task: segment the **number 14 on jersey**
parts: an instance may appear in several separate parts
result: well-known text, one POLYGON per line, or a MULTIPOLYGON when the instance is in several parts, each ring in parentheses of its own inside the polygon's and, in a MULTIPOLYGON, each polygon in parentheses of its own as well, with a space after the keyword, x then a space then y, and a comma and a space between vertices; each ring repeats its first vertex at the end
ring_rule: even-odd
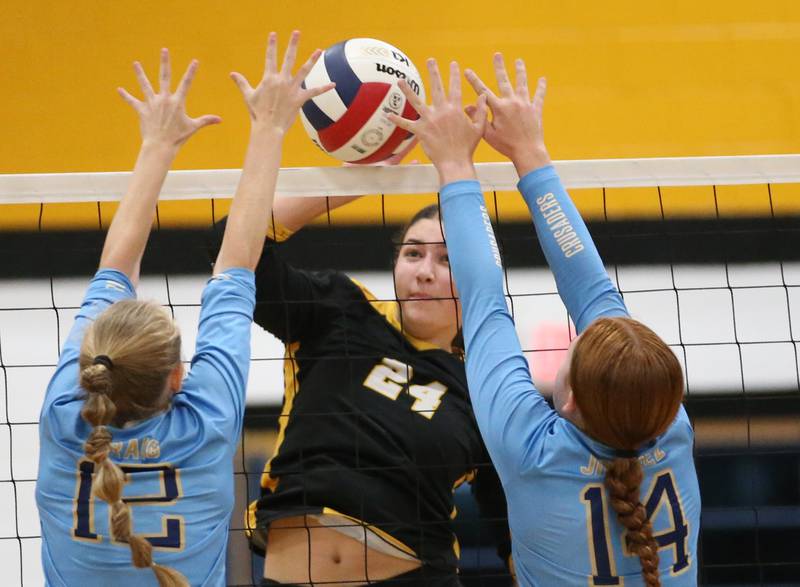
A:
MULTIPOLYGON (((683 510, 672 472, 668 470, 655 474, 650 489, 642 501, 648 518, 653 524, 653 533, 659 547, 659 554, 669 548, 673 556, 671 575, 677 575, 690 567, 690 554, 688 550, 688 542, 689 528, 683 510), (655 527, 655 521, 662 507, 666 508, 669 527, 665 529, 655 527)), ((616 515, 612 508, 608 507, 606 494, 601 483, 591 483, 582 490, 581 498, 586 508, 589 551, 593 574, 592 579, 589 584, 595 586, 623 586, 622 578, 617 575, 614 552, 610 536, 608 517, 616 515)), ((624 556, 635 556, 625 549, 624 556)), ((622 541, 624 546, 625 540, 624 534, 622 541)))

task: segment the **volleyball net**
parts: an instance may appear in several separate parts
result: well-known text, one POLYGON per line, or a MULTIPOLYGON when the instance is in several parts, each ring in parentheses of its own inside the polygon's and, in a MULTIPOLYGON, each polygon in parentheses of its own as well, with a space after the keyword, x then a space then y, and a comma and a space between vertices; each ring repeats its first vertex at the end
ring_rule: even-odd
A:
MULTIPOLYGON (((686 405, 696 430, 696 458, 704 502, 699 560, 703 584, 790 584, 800 576, 800 564, 792 546, 800 543, 800 374, 797 345, 800 340, 800 155, 573 161, 555 162, 559 173, 588 224, 610 274, 634 317, 651 326, 673 349, 686 374, 686 405)), ((9 585, 41 585, 39 521, 34 499, 38 462, 38 413, 61 346, 98 262, 104 236, 130 173, 0 175, 0 532, 0 557, 9 585)), ((437 201, 438 178, 432 166, 282 169, 277 197, 370 195, 324 215, 283 244, 288 259, 299 268, 342 270, 363 282, 379 299, 394 299, 391 237, 420 207, 437 201)), ((191 357, 197 329, 200 292, 210 272, 209 241, 212 227, 225 216, 239 176, 239 170, 171 171, 164 188, 151 241, 143 263, 139 298, 156 300, 169 308, 182 329, 185 360, 191 357)), ((516 174, 508 162, 476 165, 504 259, 507 298, 523 348, 537 380, 552 380, 571 338, 569 321, 543 257, 523 201, 516 191, 516 174)), ((246 425, 236 463, 237 510, 231 524, 230 585, 255 582, 243 534, 242 509, 256 494, 263 461, 271 454, 283 390, 283 346, 270 335, 254 327, 246 425)), ((463 579, 497 570, 479 533, 463 530, 463 579)))

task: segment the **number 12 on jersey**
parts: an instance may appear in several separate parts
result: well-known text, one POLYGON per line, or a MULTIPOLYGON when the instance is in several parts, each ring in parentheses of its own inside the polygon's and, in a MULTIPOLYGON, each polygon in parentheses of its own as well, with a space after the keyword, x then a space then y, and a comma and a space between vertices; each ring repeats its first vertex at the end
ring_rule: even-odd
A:
MULTIPOLYGON (((658 528, 653 528, 654 536, 661 550, 671 547, 674 557, 671 574, 675 575, 690 567, 690 561, 687 543, 689 530, 671 471, 663 471, 654 477, 649 493, 643 500, 648 519, 654 521, 662 507, 666 507, 671 527, 659 533, 658 528)), ((590 585, 599 586, 622 586, 622 580, 616 573, 615 557, 610 537, 609 516, 615 516, 613 509, 607 506, 603 485, 598 483, 591 483, 583 489, 581 497, 587 512, 589 555, 592 564, 593 574, 590 585)), ((624 556, 635 556, 625 550, 624 556)))
MULTIPOLYGON (((123 501, 130 505, 145 506, 149 505, 166 506, 174 505, 182 495, 179 471, 167 463, 157 463, 144 465, 125 464, 119 466, 126 475, 126 483, 138 476, 153 476, 158 479, 160 490, 159 494, 124 497, 123 501)), ((95 542, 103 541, 103 537, 96 533, 94 526, 94 498, 92 494, 94 463, 83 458, 78 465, 78 480, 74 508, 74 524, 72 535, 73 539, 95 542)), ((182 549, 184 545, 184 521, 181 515, 164 515, 162 519, 163 533, 154 535, 143 535, 156 549, 182 549)))

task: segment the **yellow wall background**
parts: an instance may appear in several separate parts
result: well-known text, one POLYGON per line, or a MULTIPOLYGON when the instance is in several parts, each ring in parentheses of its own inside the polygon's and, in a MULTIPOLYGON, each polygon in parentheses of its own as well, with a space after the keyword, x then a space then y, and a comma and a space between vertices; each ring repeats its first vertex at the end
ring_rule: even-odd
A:
MULTIPOLYGON (((527 60, 530 76, 547 75, 549 83, 545 124, 551 156, 558 159, 787 153, 800 151, 800 2, 793 0, 700 0, 595 2, 586 0, 497 2, 417 0, 394 2, 303 0, 240 0, 225 2, 206 0, 76 1, 9 0, 0 19, 0 129, 0 173, 124 170, 132 167, 138 145, 136 117, 116 94, 117 85, 138 91, 130 63, 136 58, 155 76, 160 46, 171 48, 176 79, 192 56, 202 63, 189 98, 189 114, 217 113, 225 123, 202 132, 185 147, 174 166, 179 169, 240 167, 248 126, 245 108, 227 72, 237 69, 253 80, 261 73, 266 33, 276 29, 284 42, 293 27, 303 30, 303 53, 355 36, 374 36, 399 46, 422 68, 428 55, 443 61, 455 59, 491 80, 491 54, 496 50, 527 60)), ((298 123, 288 138, 283 162, 287 167, 337 164, 313 147, 298 123)), ((475 156, 480 162, 499 159, 485 144, 475 156)), ((412 156, 425 161, 419 147, 412 156)))

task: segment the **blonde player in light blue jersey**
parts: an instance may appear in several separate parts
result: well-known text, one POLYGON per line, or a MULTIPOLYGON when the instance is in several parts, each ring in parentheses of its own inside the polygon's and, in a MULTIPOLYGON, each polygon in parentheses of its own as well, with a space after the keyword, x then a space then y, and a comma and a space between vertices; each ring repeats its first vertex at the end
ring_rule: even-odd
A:
POLYGON ((167 51, 162 49, 159 91, 154 90, 138 63, 134 65, 144 97, 140 101, 121 89, 122 96, 139 115, 142 144, 131 182, 110 227, 99 264, 64 347, 46 395, 40 419, 40 462, 36 496, 42 527, 42 555, 46 584, 55 587, 225 585, 225 560, 229 521, 234 502, 232 458, 242 425, 250 355, 250 330, 255 301, 254 268, 260 258, 272 204, 284 136, 305 100, 328 90, 331 86, 307 90, 300 86, 317 57, 318 51, 293 75, 299 33, 293 33, 281 70, 277 65, 277 40, 274 32, 269 39, 264 77, 254 89, 239 73, 232 76, 243 94, 252 122, 246 157, 213 276, 203 291, 197 344, 188 376, 184 379, 180 355, 180 336, 174 321, 157 304, 136 301, 135 285, 163 180, 180 146, 202 127, 220 121, 215 115, 189 119, 183 105, 198 63, 191 63, 174 94, 170 90, 170 63, 167 51))
POLYGON ((425 106, 406 86, 403 90, 422 117, 416 122, 394 121, 416 134, 440 174, 442 214, 450 261, 462 304, 468 383, 480 429, 503 484, 508 502, 513 558, 519 583, 528 586, 696 585, 697 579, 697 543, 700 513, 700 495, 692 457, 693 431, 682 404, 683 380, 680 365, 671 350, 652 330, 629 317, 624 302, 610 280, 585 225, 553 168, 544 145, 541 116, 545 85, 541 79, 532 101, 528 92, 524 62, 516 61, 516 86, 510 82, 501 54, 494 56, 499 93, 495 96, 472 71, 466 75, 480 96, 477 104, 462 111, 459 67, 452 63, 449 93, 445 93, 435 62, 429 62, 432 106, 425 106), (534 386, 505 301, 500 252, 472 162, 473 152, 481 137, 517 166, 520 190, 532 214, 536 230, 561 295, 579 335, 571 345, 555 385, 553 410, 534 386), (493 117, 487 123, 487 103, 493 117))

